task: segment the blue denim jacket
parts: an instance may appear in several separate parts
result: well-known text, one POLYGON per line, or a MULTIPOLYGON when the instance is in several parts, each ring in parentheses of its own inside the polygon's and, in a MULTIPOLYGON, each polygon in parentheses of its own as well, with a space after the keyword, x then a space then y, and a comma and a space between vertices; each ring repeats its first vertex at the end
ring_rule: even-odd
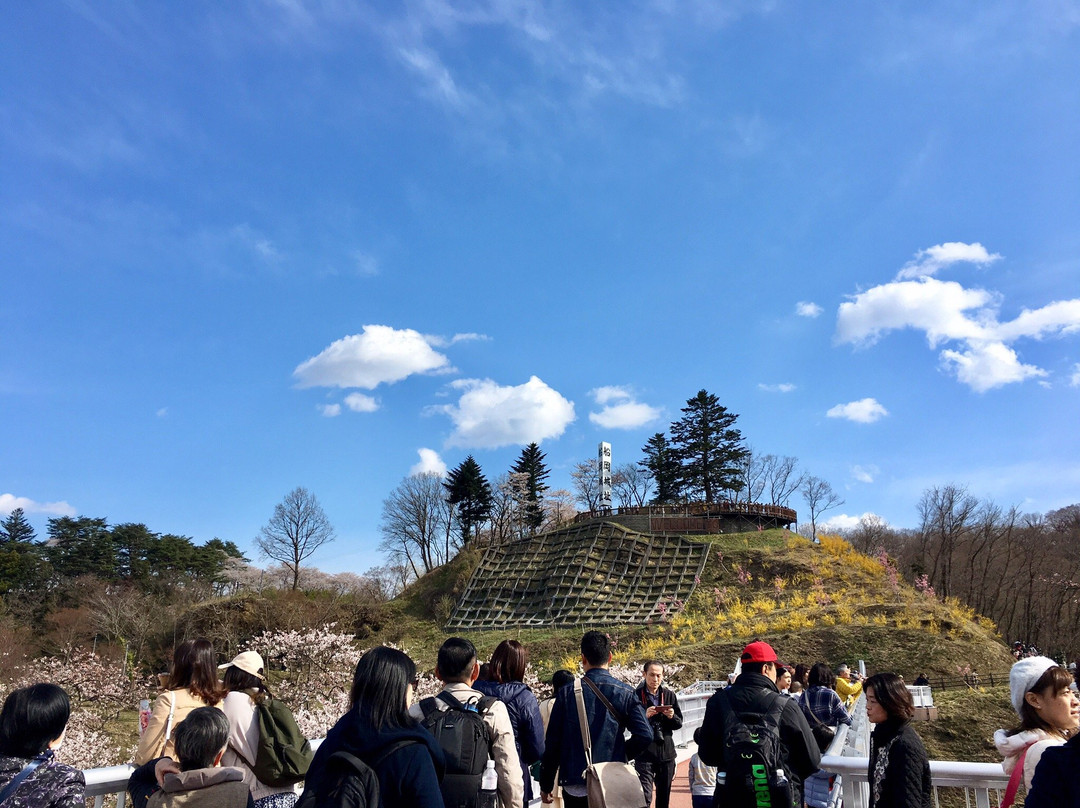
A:
MULTIPOLYGON (((630 686, 612 677, 605 669, 593 668, 585 674, 601 691, 624 720, 622 726, 586 684, 582 687, 592 744, 592 759, 594 763, 611 761, 624 762, 637 756, 653 740, 653 732, 645 716, 645 711, 630 686), (630 730, 631 738, 624 741, 623 728, 630 730)), ((547 729, 540 781, 541 792, 551 793, 557 769, 561 785, 583 785, 586 762, 573 686, 568 684, 557 693, 547 729)))

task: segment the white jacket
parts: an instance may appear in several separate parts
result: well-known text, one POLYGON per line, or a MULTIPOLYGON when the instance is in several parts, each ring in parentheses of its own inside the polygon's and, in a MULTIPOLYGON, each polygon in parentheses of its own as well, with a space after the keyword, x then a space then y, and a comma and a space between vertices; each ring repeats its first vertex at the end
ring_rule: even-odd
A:
POLYGON ((1035 769, 1045 749, 1064 744, 1066 740, 1059 736, 1050 734, 1040 729, 1026 730, 1010 736, 1002 728, 994 733, 995 746, 1004 759, 1002 764, 1005 774, 1011 775, 1022 751, 1028 749, 1024 762, 1023 781, 1026 788, 1030 788, 1035 769))

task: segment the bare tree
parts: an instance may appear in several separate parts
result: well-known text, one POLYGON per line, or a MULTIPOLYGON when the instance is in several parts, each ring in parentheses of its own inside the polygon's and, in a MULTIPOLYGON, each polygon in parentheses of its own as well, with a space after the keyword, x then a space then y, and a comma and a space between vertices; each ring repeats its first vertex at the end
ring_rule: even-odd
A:
POLYGON ((451 551, 450 507, 446 500, 442 476, 435 472, 426 472, 405 477, 383 502, 380 529, 382 537, 380 549, 389 552, 400 549, 417 576, 429 572, 449 560, 451 551))
POLYGON ((763 457, 765 488, 769 496, 769 503, 776 506, 787 506, 791 496, 803 485, 804 475, 797 472, 798 458, 787 456, 780 457, 770 454, 763 457))
POLYGON ((740 460, 738 464, 738 479, 740 486, 737 490, 733 491, 733 501, 738 502, 759 502, 764 488, 765 482, 763 457, 755 452, 752 448, 748 448, 747 453, 740 460))
POLYGON ((845 502, 833 489, 830 483, 815 476, 807 476, 802 483, 801 491, 810 513, 811 531, 811 539, 817 541, 816 526, 817 518, 826 511, 841 505, 845 502))
POLYGON ((648 498, 652 488, 652 478, 648 471, 636 464, 626 463, 614 469, 612 475, 612 487, 617 507, 643 507, 648 498))
POLYGON ((942 597, 952 594, 952 575, 953 563, 962 542, 966 540, 970 531, 974 530, 980 502, 962 487, 951 484, 926 490, 918 506, 921 522, 920 530, 925 554, 932 562, 929 580, 942 597))
POLYGON ((566 489, 558 489, 545 491, 544 504, 545 523, 541 527, 542 532, 557 530, 571 523, 577 512, 574 495, 566 489))
POLYGON ((264 556, 286 565, 292 573, 292 590, 298 589, 301 564, 323 545, 334 540, 334 531, 325 513, 314 495, 302 487, 297 487, 286 495, 282 502, 275 506, 273 515, 254 541, 264 556))
POLYGON ((572 485, 576 500, 583 510, 594 511, 599 509, 600 489, 598 462, 596 457, 576 464, 571 472, 572 485))

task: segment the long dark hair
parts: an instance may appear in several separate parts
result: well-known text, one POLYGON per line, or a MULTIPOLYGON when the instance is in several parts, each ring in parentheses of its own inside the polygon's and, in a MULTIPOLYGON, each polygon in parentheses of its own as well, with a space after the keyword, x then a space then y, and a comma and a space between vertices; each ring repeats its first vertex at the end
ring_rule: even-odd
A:
POLYGON ((381 645, 366 652, 357 663, 350 693, 350 709, 356 708, 362 721, 377 730, 408 727, 415 723, 409 716, 406 701, 406 687, 416 681, 416 665, 408 656, 399 650, 381 645))
POLYGON ((217 676, 217 660, 212 644, 205 637, 192 641, 185 641, 175 648, 173 662, 166 686, 168 690, 186 689, 210 707, 216 705, 223 696, 217 676))
POLYGON ((490 665, 490 674, 496 682, 503 683, 523 681, 528 659, 527 651, 521 643, 513 639, 508 639, 501 642, 492 654, 490 665))
POLYGON ((891 718, 907 721, 913 717, 915 712, 913 700, 910 692, 899 675, 891 672, 876 673, 864 682, 864 692, 872 691, 875 699, 891 718))
POLYGON ((70 715, 70 700, 65 691, 59 686, 49 683, 39 683, 26 687, 17 689, 8 694, 0 711, 0 755, 18 758, 32 758, 44 752, 52 742, 63 734, 70 715))
POLYGON ((224 690, 228 692, 243 691, 255 691, 254 695, 249 693, 256 701, 261 701, 265 697, 271 695, 269 690, 264 681, 258 677, 234 665, 230 665, 226 670, 223 679, 224 690))

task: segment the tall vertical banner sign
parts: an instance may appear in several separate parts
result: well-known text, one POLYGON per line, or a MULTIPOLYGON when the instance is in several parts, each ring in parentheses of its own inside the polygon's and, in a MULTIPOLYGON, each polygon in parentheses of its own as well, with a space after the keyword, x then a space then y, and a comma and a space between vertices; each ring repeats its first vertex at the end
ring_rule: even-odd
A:
POLYGON ((611 445, 606 442, 600 442, 598 450, 599 496, 599 508, 609 510, 612 505, 611 445))

